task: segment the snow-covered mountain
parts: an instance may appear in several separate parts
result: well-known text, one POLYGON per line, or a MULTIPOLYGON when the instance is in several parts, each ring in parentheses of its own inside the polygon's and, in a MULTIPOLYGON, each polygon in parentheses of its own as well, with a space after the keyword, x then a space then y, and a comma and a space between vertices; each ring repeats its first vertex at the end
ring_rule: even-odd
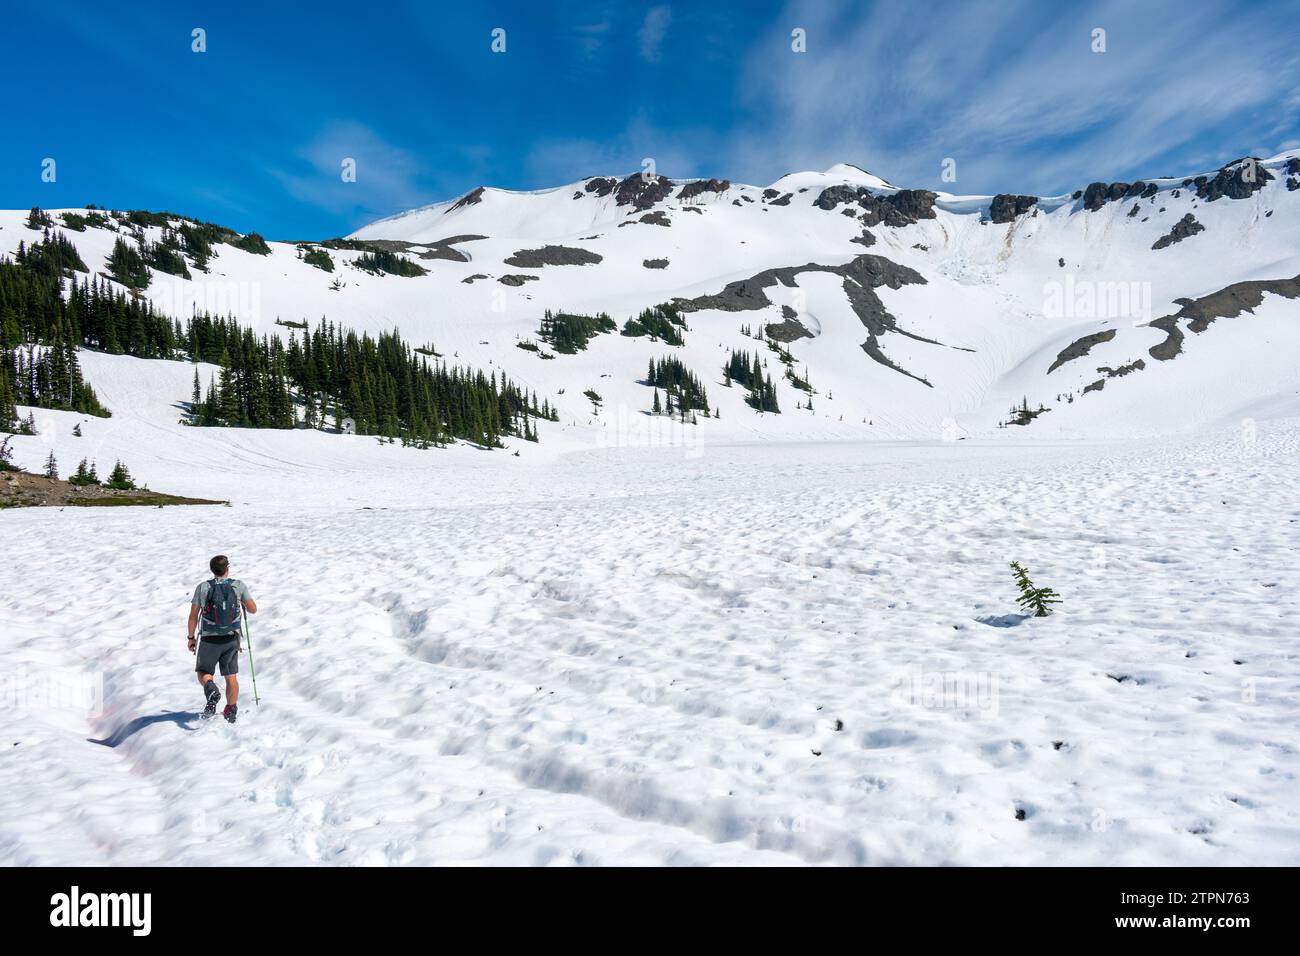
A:
MULTIPOLYGON (((261 329, 322 318, 372 332, 398 327, 405 337, 469 365, 498 368, 557 404, 563 426, 582 442, 628 439, 651 407, 652 389, 643 382, 648 361, 672 353, 700 378, 719 417, 693 425, 707 439, 965 437, 998 435, 1015 405, 1029 406, 1017 435, 1091 437, 1175 431, 1210 422, 1300 407, 1300 300, 1300 155, 1298 151, 1185 176, 1089 185, 1059 196, 967 196, 901 188, 851 165, 787 175, 765 188, 715 179, 678 181, 655 175, 601 176, 542 191, 514 192, 487 187, 370 224, 327 250, 337 268, 328 273, 302 260, 309 243, 272 242, 267 256, 220 244, 206 274, 191 268, 189 280, 159 273, 142 295, 179 317, 196 307, 231 313, 261 329), (683 346, 614 333, 597 335, 584 352, 558 356, 536 337, 544 310, 609 314, 619 326, 642 310, 665 302, 680 307, 688 326, 683 346), (760 414, 745 404, 743 388, 725 388, 722 368, 731 350, 762 353, 776 382, 781 414, 760 414), (351 267, 368 246, 398 251, 425 270, 420 276, 376 275, 351 267), (791 376, 758 335, 788 348, 791 376)), ((92 271, 101 272, 118 232, 93 226, 69 235, 92 271)), ((24 226, 25 212, 0 213, 0 247, 9 254, 38 235, 24 226)), ((149 225, 138 232, 155 240, 161 229, 149 225)))

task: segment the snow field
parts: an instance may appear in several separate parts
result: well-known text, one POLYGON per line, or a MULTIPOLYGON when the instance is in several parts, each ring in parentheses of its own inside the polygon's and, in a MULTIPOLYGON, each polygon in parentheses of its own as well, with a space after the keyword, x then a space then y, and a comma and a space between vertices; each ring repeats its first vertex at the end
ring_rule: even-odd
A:
MULTIPOLYGON (((383 509, 384 475, 367 486, 374 506, 301 507, 271 496, 230 507, 6 513, 6 579, 22 582, 0 601, 5 674, 103 676, 103 714, 89 719, 74 707, 7 705, 0 858, 8 863, 382 863, 1294 864, 1300 856, 1295 729, 1300 712, 1300 658, 1296 650, 1298 423, 1263 421, 1249 443, 1235 429, 1152 445, 1015 448, 969 444, 712 446, 695 458, 659 449, 615 449, 567 454, 534 466, 529 491, 507 470, 482 470, 474 494, 433 506, 383 509), (201 701, 182 638, 187 596, 215 551, 226 551, 264 609, 252 622, 262 704, 254 706, 245 657, 239 725, 194 720, 201 701), (1015 557, 1066 599, 1051 619, 1021 619, 1006 563, 1015 557)), ((430 467, 423 488, 435 495, 440 478, 430 467)))

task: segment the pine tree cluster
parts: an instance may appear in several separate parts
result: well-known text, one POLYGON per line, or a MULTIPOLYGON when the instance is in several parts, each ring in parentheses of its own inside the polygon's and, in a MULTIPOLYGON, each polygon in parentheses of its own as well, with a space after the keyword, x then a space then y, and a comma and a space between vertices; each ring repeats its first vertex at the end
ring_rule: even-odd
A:
POLYGON ((731 350, 727 362, 724 366, 724 381, 728 386, 734 381, 746 388, 749 392, 745 402, 758 411, 780 413, 774 382, 770 375, 765 373, 760 355, 756 352, 752 354, 744 351, 738 352, 731 350))
POLYGON ((617 330, 617 325, 609 315, 603 312, 593 316, 553 311, 548 308, 544 313, 538 333, 538 338, 551 345, 558 353, 573 354, 586 349, 588 342, 598 334, 609 333, 617 330))
POLYGON ((146 289, 150 283, 151 276, 144 256, 135 244, 128 242, 119 236, 115 241, 107 263, 109 273, 115 280, 131 289, 146 289))
POLYGON ((316 245, 305 249, 301 257, 303 262, 327 272, 334 272, 334 261, 326 250, 316 245))
POLYGON ((244 251, 258 255, 269 255, 272 250, 261 235, 254 231, 240 237, 228 240, 231 245, 244 251))
POLYGON ((426 270, 408 258, 392 251, 380 248, 364 253, 356 258, 353 263, 357 268, 376 275, 385 274, 407 277, 412 277, 426 274, 426 270))
POLYGON ((16 405, 72 411, 108 418, 111 414, 99 401, 94 391, 82 376, 76 346, 58 329, 49 347, 29 344, 24 348, 0 349, 0 428, 4 428, 16 418, 16 405))
MULTIPOLYGON (((665 390, 667 398, 667 414, 685 414, 693 410, 701 410, 708 416, 710 409, 706 392, 700 381, 679 359, 669 356, 656 361, 652 358, 649 363, 648 384, 665 390)), ((659 414, 664 411, 662 406, 657 410, 652 407, 652 413, 659 414)), ((658 401, 658 391, 654 399, 658 401)))
POLYGON ((29 269, 48 278, 57 279, 73 271, 87 273, 88 269, 78 252, 75 245, 61 232, 52 232, 47 228, 44 233, 43 239, 27 247, 21 241, 16 254, 17 262, 29 269))
MULTIPOLYGON (((59 276, 68 258, 56 236, 31 247, 43 249, 31 264, 32 250, 25 250, 22 262, 0 261, 0 414, 20 403, 107 415, 80 373, 75 346, 152 359, 186 359, 220 365, 221 376, 194 394, 191 420, 196 424, 289 428, 301 421, 323 427, 332 412, 336 428, 343 418, 353 418, 358 432, 424 445, 460 439, 495 447, 509 434, 536 441, 535 419, 559 420, 552 406, 498 374, 448 366, 414 350, 395 331, 372 338, 321 321, 316 330, 285 343, 277 336, 258 336, 235 321, 198 313, 184 323, 159 315, 147 300, 124 294, 97 277, 67 279, 65 298, 59 276)), ((135 247, 119 239, 114 250, 128 272, 144 261, 135 247)), ((167 246, 186 242, 184 224, 167 246)), ((216 229, 199 225, 195 235, 216 229)))
POLYGON ((495 447, 509 434, 536 441, 535 419, 559 420, 549 403, 521 389, 505 377, 434 362, 412 349, 395 331, 373 338, 322 321, 311 334, 291 335, 286 347, 278 336, 258 337, 232 320, 198 315, 186 325, 191 358, 222 366, 219 381, 210 382, 204 395, 194 399, 194 424, 284 428, 296 424, 295 406, 301 405, 306 427, 326 427, 332 412, 336 429, 345 417, 353 419, 357 434, 381 436, 424 447, 458 438, 495 447))
POLYGON ((686 323, 676 308, 670 304, 662 304, 642 311, 636 318, 627 320, 621 332, 622 336, 635 337, 648 336, 674 346, 680 346, 684 344, 683 332, 686 328, 686 323))
POLYGON ((190 275, 184 255, 183 239, 179 232, 168 227, 164 227, 160 241, 153 243, 142 243, 143 255, 147 265, 162 272, 188 279, 190 275))

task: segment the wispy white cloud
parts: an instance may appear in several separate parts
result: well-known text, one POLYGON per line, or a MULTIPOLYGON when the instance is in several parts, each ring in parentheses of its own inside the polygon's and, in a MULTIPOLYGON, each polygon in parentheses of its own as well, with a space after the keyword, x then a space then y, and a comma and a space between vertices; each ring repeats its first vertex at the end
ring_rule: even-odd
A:
POLYGON ((936 185, 944 157, 958 160, 957 192, 1010 189, 1049 193, 1079 186, 1082 177, 1176 174, 1184 169, 1149 169, 1218 144, 1218 162, 1246 151, 1255 141, 1279 139, 1294 126, 1300 108, 1286 98, 1300 83, 1300 59, 1294 50, 1294 31, 1279 30, 1266 9, 1246 14, 1225 0, 1212 0, 1191 6, 1164 0, 1138 5, 1113 0, 1084 6, 1050 6, 1022 0, 995 5, 948 4, 920 18, 912 5, 883 3, 865 9, 841 3, 792 4, 748 55, 739 99, 758 119, 730 139, 734 167, 770 176, 777 162, 787 168, 822 168, 840 161, 854 161, 895 181, 936 185), (808 53, 791 53, 788 31, 797 25, 808 31, 808 53), (1091 51, 1092 29, 1106 29, 1106 53, 1091 51))
POLYGON ((601 52, 613 26, 611 21, 607 20, 580 24, 573 28, 573 33, 576 39, 579 51, 582 56, 588 58, 594 57, 601 52))
POLYGON ((390 143, 364 124, 351 121, 336 121, 327 125, 282 165, 268 167, 268 171, 294 199, 333 213, 347 215, 358 223, 409 208, 428 201, 431 190, 420 161, 411 153, 390 143), (355 161, 356 182, 344 181, 342 174, 345 160, 355 161))
POLYGON ((657 63, 662 59, 662 47, 673 18, 672 8, 667 5, 658 5, 648 11, 638 32, 640 55, 646 62, 657 63))

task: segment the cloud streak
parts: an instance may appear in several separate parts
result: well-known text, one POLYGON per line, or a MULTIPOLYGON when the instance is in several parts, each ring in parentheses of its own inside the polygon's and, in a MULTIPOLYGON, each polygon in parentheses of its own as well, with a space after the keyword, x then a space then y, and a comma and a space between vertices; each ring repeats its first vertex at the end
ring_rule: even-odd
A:
POLYGON ((893 180, 975 193, 1008 190, 1061 192, 1094 178, 1187 173, 1185 169, 1148 168, 1185 157, 1191 145, 1234 128, 1241 141, 1225 142, 1218 163, 1271 136, 1280 144, 1300 110, 1284 93, 1300 85, 1300 63, 1291 37, 1275 29, 1283 11, 1250 10, 1218 1, 1189 6, 1164 2, 1136 5, 1111 1, 1080 7, 1015 2, 996 5, 945 5, 918 18, 912 6, 879 3, 864 12, 844 4, 791 4, 747 57, 738 99, 763 119, 733 138, 732 160, 741 169, 761 167, 775 144, 784 168, 822 168, 840 161, 858 162, 893 180), (808 53, 790 53, 789 30, 796 25, 808 30, 808 53), (940 184, 941 161, 948 156, 958 159, 958 183, 940 184), (1092 52, 1092 29, 1106 29, 1107 52, 1092 52))
POLYGON ((669 28, 672 22, 673 16, 671 7, 667 5, 658 5, 648 11, 638 32, 639 50, 642 59, 650 63, 659 63, 662 59, 662 48, 669 28))

